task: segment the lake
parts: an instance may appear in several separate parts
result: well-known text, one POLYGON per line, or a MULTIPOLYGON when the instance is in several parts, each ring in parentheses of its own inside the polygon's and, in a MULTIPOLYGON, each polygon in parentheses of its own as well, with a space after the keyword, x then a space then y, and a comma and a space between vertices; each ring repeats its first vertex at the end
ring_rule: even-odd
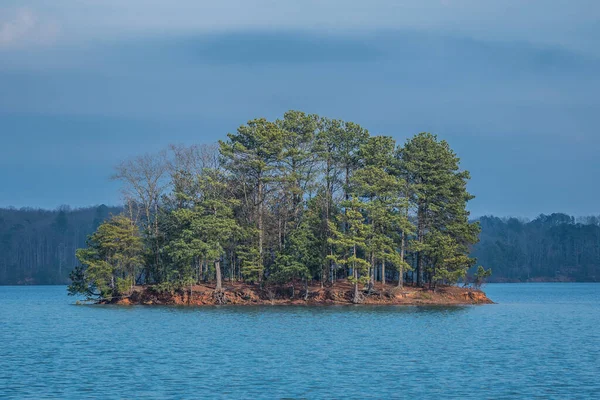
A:
POLYGON ((0 287, 0 398, 103 398, 357 398, 583 398, 600 397, 600 284, 489 284, 484 289, 495 305, 452 307, 356 306, 205 307, 201 308, 122 306, 76 306, 63 286, 0 287))

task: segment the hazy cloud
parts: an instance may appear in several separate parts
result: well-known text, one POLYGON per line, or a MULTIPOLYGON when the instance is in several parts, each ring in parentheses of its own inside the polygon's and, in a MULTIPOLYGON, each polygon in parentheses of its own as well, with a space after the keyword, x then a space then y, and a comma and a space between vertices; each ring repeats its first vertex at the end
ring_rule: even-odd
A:
POLYGON ((8 10, 0 16, 0 48, 18 48, 30 45, 40 45, 53 43, 57 38, 59 31, 59 27, 57 23, 43 20, 32 10, 28 8, 17 8, 19 9, 8 10))
POLYGON ((64 41, 117 39, 125 36, 217 33, 254 30, 297 30, 325 32, 336 31, 351 35, 361 34, 367 31, 409 29, 459 35, 485 40, 518 41, 557 46, 598 54, 600 50, 600 3, 596 0, 374 0, 367 1, 361 0, 221 0, 217 1, 181 0, 175 2, 167 0, 57 0, 52 2, 41 0, 4 0, 5 4, 17 4, 58 20, 65 31, 64 41))

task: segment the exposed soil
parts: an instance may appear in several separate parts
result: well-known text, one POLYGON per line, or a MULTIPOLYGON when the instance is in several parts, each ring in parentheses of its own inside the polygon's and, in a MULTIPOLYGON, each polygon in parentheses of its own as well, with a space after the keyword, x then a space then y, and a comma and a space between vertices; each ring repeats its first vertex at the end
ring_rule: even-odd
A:
MULTIPOLYGON (((125 305, 187 305, 191 306, 224 305, 329 305, 352 304, 353 287, 350 283, 340 281, 331 286, 323 288, 319 285, 309 286, 307 297, 303 285, 299 284, 292 289, 292 285, 261 287, 257 285, 235 282, 225 282, 222 293, 216 292, 214 285, 198 285, 172 293, 166 292, 158 292, 151 287, 136 286, 129 295, 118 299, 114 299, 109 303, 125 305)), ((381 284, 377 283, 370 293, 366 290, 362 292, 364 298, 361 304, 372 305, 455 305, 488 304, 494 303, 481 290, 451 286, 437 287, 435 291, 424 288, 405 286, 402 290, 393 285, 386 285, 383 289, 381 284)))

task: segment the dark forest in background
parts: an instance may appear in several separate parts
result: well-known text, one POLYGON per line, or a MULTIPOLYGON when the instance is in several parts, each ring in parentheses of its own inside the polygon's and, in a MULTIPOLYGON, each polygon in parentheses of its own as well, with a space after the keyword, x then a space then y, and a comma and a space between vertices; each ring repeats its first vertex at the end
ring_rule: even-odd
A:
MULTIPOLYGON (((478 263, 494 271, 490 281, 600 281, 600 217, 584 217, 576 218, 563 214, 542 215, 531 221, 513 218, 500 218, 488 216, 479 219, 482 230, 479 243, 474 247, 472 255, 478 259, 478 263)), ((53 211, 32 209, 0 209, 0 284, 70 284, 69 273, 76 264, 75 249, 84 247, 87 236, 96 230, 99 225, 111 215, 116 215, 121 212, 121 208, 102 206, 74 210, 65 206, 53 211)))
POLYGON ((69 274, 77 262, 75 255, 76 249, 85 246, 87 236, 96 230, 98 226, 112 214, 117 214, 121 213, 121 208, 103 206, 75 209, 64 206, 52 211, 27 208, 17 209, 0 209, 0 284, 66 284, 70 282, 69 274))
POLYGON ((493 275, 489 281, 600 281, 600 217, 574 217, 559 213, 548 215, 542 215, 531 221, 521 220, 514 218, 500 218, 488 216, 479 219, 481 226, 480 242, 475 246, 472 254, 482 266, 493 268, 493 275))

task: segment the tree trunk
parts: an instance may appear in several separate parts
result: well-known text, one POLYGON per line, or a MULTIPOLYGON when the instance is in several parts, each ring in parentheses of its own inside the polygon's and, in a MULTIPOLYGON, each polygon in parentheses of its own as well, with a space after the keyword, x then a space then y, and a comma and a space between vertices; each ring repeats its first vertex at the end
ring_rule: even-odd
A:
POLYGON ((263 242, 264 238, 263 225, 263 185, 261 178, 263 178, 259 177, 258 188, 258 211, 257 222, 259 234, 259 268, 258 281, 261 282, 262 278, 263 254, 263 242))
POLYGON ((345 178, 344 197, 346 201, 348 201, 350 196, 349 195, 349 191, 348 191, 350 183, 350 166, 348 165, 346 165, 345 172, 345 178))
MULTIPOLYGON (((352 274, 353 272, 354 284, 354 293, 352 301, 355 304, 359 303, 359 291, 358 274, 357 270, 356 265, 353 265, 352 270, 353 268, 352 274)), ((356 256, 356 245, 354 245, 353 250, 353 254, 355 258, 356 256)))
POLYGON ((221 273, 220 260, 216 260, 215 263, 216 283, 216 291, 222 291, 222 277, 221 273))
MULTIPOLYGON (((404 262, 405 250, 405 234, 403 231, 401 234, 401 241, 400 256, 401 262, 404 262)), ((403 288, 403 264, 401 263, 399 267, 399 271, 398 288, 403 288)))
POLYGON ((196 264, 196 273, 197 277, 196 282, 199 283, 202 281, 202 265, 198 259, 198 257, 196 257, 194 261, 196 264))
POLYGON ((309 297, 309 291, 308 278, 305 278, 305 291, 304 300, 307 301, 309 297))
MULTIPOLYGON (((327 161, 326 174, 326 178, 325 211, 325 254, 327 254, 328 250, 331 255, 332 253, 332 246, 329 244, 327 242, 330 236, 329 228, 330 214, 330 201, 332 198, 331 180, 330 176, 331 170, 331 159, 328 153, 327 161)), ((334 279, 332 265, 332 260, 326 259, 324 267, 326 271, 328 279, 333 285, 334 279)), ((600 244, 600 238, 599 241, 600 244)))
POLYGON ((386 281, 385 272, 385 259, 383 259, 382 262, 381 272, 381 276, 382 288, 385 288, 386 281))
POLYGON ((353 268, 354 286, 354 290, 353 303, 357 304, 359 301, 359 292, 358 279, 358 275, 356 269, 357 268, 353 268))
MULTIPOLYGON (((417 238, 420 243, 424 242, 423 241, 424 231, 424 222, 425 212, 423 208, 419 206, 418 215, 418 227, 417 238)), ((423 261, 422 252, 421 250, 417 252, 417 286, 422 288, 423 284, 423 261)))
POLYGON ((375 267, 376 265, 374 252, 372 252, 371 255, 371 267, 369 271, 369 277, 368 294, 370 295, 374 287, 375 275, 375 267))

